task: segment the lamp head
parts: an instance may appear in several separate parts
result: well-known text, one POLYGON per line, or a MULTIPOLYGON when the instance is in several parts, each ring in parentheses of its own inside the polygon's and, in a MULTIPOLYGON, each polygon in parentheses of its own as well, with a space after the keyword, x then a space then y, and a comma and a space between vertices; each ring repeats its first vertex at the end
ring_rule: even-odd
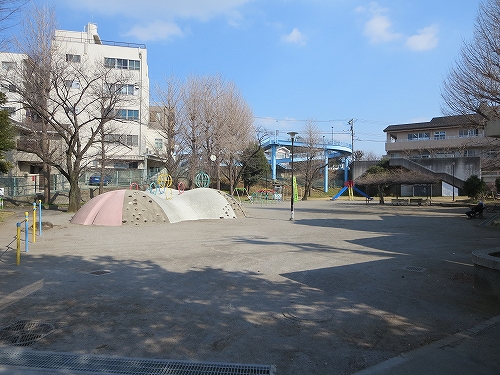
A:
POLYGON ((299 133, 295 132, 289 132, 287 133, 292 139, 296 138, 294 137, 299 133))

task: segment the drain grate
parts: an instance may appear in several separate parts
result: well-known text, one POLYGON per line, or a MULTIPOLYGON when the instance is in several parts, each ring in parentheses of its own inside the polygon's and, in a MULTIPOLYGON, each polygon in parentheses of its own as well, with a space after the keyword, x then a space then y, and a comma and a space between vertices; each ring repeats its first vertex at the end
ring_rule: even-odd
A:
POLYGON ((55 324, 46 322, 25 320, 20 320, 0 329, 0 343, 11 345, 23 346, 27 346, 44 337, 53 331, 57 329, 55 324))
POLYGON ((90 274, 98 276, 110 273, 112 272, 109 270, 97 270, 95 271, 90 272, 90 274))
POLYGON ((262 375, 275 375, 275 365, 258 365, 192 362, 182 361, 138 358, 112 357, 93 355, 83 355, 68 353, 45 352, 10 348, 0 348, 0 365, 11 366, 21 366, 27 368, 37 368, 70 371, 82 371, 89 375, 93 373, 106 374, 139 375, 262 375))
POLYGON ((415 272, 423 272, 427 269, 423 267, 411 266, 407 266, 403 268, 405 270, 415 272))

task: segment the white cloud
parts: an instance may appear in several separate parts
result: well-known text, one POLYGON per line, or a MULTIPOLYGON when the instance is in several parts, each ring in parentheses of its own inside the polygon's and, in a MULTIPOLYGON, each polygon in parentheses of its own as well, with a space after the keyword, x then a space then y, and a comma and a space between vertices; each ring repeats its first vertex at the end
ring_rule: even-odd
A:
POLYGON ((301 45, 305 45, 306 43, 306 37, 297 29, 299 28, 294 28, 291 33, 290 33, 281 37, 282 41, 289 43, 292 43, 301 45))
POLYGON ((169 23, 157 21, 145 26, 135 26, 124 35, 131 36, 136 38, 142 41, 151 41, 167 39, 173 36, 182 36, 183 34, 182 30, 174 23, 169 23))
POLYGON ((420 51, 429 50, 435 48, 438 44, 438 39, 437 35, 439 31, 437 25, 432 25, 422 29, 418 31, 418 34, 408 37, 406 42, 406 46, 412 50, 416 51, 420 51))
POLYGON ((368 7, 362 6, 355 7, 355 13, 368 13, 371 18, 365 23, 364 30, 364 35, 368 37, 371 43, 382 43, 391 41, 400 38, 401 34, 392 31, 392 23, 388 16, 384 15, 389 10, 381 7, 377 2, 371 2, 368 7))
POLYGON ((193 19, 204 22, 219 16, 226 17, 228 24, 235 25, 240 23, 243 17, 240 11, 240 7, 253 0, 215 0, 211 1, 203 0, 83 0, 76 1, 71 0, 56 0, 71 8, 90 12, 96 15, 103 15, 107 17, 120 16, 127 21, 133 20, 137 22, 128 22, 136 25, 125 34, 135 36, 141 40, 156 40, 174 35, 180 35, 178 31, 174 30, 173 25, 181 20, 193 19), (156 27, 160 33, 154 37, 148 30, 153 31, 156 27))
POLYGON ((438 44, 438 25, 432 25, 419 30, 417 34, 407 37, 401 33, 393 31, 392 23, 390 19, 386 14, 388 10, 387 8, 383 8, 376 2, 372 2, 367 6, 359 6, 355 8, 355 12, 360 14, 365 13, 369 14, 370 18, 364 25, 364 35, 369 38, 370 42, 375 44, 388 42, 406 37, 405 46, 408 48, 415 51, 423 51, 435 48, 438 44))
POLYGON ((388 17, 381 15, 375 15, 365 24, 364 35, 367 36, 372 43, 381 43, 391 41, 400 38, 401 34, 391 31, 392 24, 388 17))

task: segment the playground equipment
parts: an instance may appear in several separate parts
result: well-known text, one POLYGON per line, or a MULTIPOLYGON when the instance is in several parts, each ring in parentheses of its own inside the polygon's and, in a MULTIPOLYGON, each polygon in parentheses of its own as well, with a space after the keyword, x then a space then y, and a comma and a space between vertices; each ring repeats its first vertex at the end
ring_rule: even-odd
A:
MULTIPOLYGON (((344 179, 347 180, 348 166, 352 153, 352 144, 335 141, 332 138, 331 142, 324 139, 322 143, 313 146, 318 149, 323 149, 323 154, 321 158, 325 161, 324 174, 324 191, 328 192, 328 180, 329 182, 328 171, 329 159, 335 158, 339 158, 343 159, 344 169, 344 179)), ((291 146, 291 141, 290 137, 280 136, 280 132, 277 130, 262 141, 262 146, 266 151, 270 149, 270 157, 269 162, 271 166, 271 176, 272 180, 277 180, 277 165, 288 169, 287 165, 291 162, 291 155, 279 153, 280 147, 287 147, 291 146)), ((294 155, 294 161, 299 163, 308 159, 306 155, 299 152, 294 155)), ((294 144, 300 151, 300 147, 308 147, 311 146, 297 139, 294 144)))
POLYGON ((195 185, 199 188, 204 188, 208 187, 210 183, 210 179, 209 175, 204 172, 199 172, 195 177, 195 185))
POLYGON ((330 200, 334 200, 338 199, 347 189, 349 196, 349 200, 353 200, 354 192, 355 191, 359 194, 366 198, 368 202, 374 199, 362 191, 355 187, 354 181, 350 180, 349 180, 344 183, 344 187, 330 200))
POLYGON ((237 196, 239 201, 241 202, 242 198, 242 197, 246 197, 248 200, 252 201, 252 198, 246 188, 235 188, 234 190, 237 196))

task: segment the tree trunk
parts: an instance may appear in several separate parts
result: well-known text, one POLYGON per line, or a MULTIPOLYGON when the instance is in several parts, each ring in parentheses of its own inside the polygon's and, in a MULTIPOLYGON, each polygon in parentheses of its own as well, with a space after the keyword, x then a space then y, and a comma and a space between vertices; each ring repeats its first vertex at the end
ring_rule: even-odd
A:
POLYGON ((51 166, 44 162, 43 167, 43 180, 44 198, 44 202, 42 202, 46 205, 50 205, 51 193, 50 186, 51 166))
POLYGON ((306 182, 305 186, 304 184, 304 193, 302 199, 302 201, 306 201, 308 198, 308 194, 310 197, 310 191, 311 187, 309 183, 306 182))
POLYGON ((385 204, 384 199, 383 187, 380 185, 378 185, 379 204, 385 204))
POLYGON ((104 127, 102 127, 101 130, 101 138, 100 143, 101 141, 101 147, 100 176, 99 191, 99 195, 103 194, 104 190, 105 166, 106 152, 105 148, 104 135, 104 127))
POLYGON ((81 190, 78 183, 78 174, 74 173, 70 174, 70 180, 69 201, 68 212, 77 212, 80 207, 81 203, 81 190))

